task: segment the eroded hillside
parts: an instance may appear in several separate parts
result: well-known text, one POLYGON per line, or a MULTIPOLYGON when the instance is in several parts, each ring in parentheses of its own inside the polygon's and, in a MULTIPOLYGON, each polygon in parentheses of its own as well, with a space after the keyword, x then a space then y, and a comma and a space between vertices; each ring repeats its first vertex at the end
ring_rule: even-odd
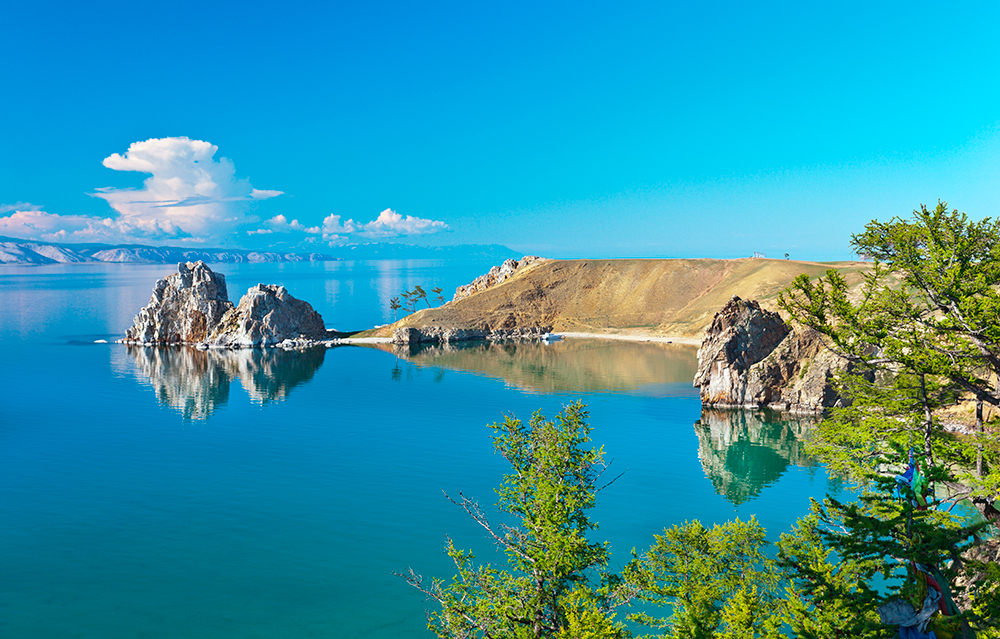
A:
POLYGON ((546 325, 558 332, 638 332, 690 338, 699 338, 718 310, 734 295, 759 301, 764 308, 775 309, 778 293, 800 273, 818 276, 830 268, 839 269, 851 285, 859 283, 868 265, 860 262, 821 263, 763 259, 717 260, 708 259, 623 259, 619 260, 546 260, 519 271, 502 284, 439 307, 419 311, 373 333, 388 336, 396 326, 431 326, 491 329, 546 325))

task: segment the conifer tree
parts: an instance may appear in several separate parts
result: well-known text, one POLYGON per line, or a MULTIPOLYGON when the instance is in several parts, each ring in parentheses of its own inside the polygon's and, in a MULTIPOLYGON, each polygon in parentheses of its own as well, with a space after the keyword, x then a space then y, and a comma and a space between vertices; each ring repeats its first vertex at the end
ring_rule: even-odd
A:
MULTIPOLYGON (((1000 407, 1000 325, 1000 222, 987 218, 977 223, 940 201, 934 210, 921 206, 909 221, 895 218, 886 223, 872 221, 862 233, 851 238, 855 251, 874 256, 875 262, 857 297, 851 294, 843 277, 833 269, 814 282, 802 274, 780 298, 778 303, 795 320, 824 334, 835 351, 874 372, 876 381, 854 380, 849 391, 856 397, 882 395, 881 403, 870 404, 886 416, 876 430, 884 435, 906 422, 906 439, 919 438, 913 445, 921 450, 928 465, 939 468, 949 466, 950 478, 964 483, 989 517, 1000 518, 994 504, 1000 497, 1000 440, 995 429, 979 422, 977 434, 965 443, 944 434, 933 413, 943 403, 953 402, 958 389, 968 393, 978 402, 1000 407)), ((871 418, 867 426, 878 425, 871 418)))
MULTIPOLYGON (((987 515, 993 514, 1000 484, 1000 445, 983 422, 975 438, 965 442, 944 431, 934 410, 956 401, 960 390, 971 394, 978 403, 1000 404, 1000 392, 994 383, 1000 363, 1000 224, 989 219, 976 223, 940 202, 933 211, 922 206, 909 221, 873 222, 851 240, 856 252, 872 255, 876 261, 857 297, 851 294, 842 275, 832 270, 815 282, 800 275, 778 302, 797 321, 825 334, 831 348, 870 374, 843 376, 837 382, 849 406, 836 410, 821 426, 813 448, 832 468, 848 473, 864 490, 857 503, 845 504, 829 498, 801 523, 795 536, 781 539, 781 564, 792 576, 790 624, 797 635, 813 636, 830 610, 836 617, 848 609, 858 610, 851 636, 880 636, 873 609, 886 600, 870 589, 879 574, 890 596, 910 601, 918 609, 931 577, 944 590, 948 602, 964 566, 961 553, 978 540, 983 524, 968 526, 942 508, 970 495, 981 501, 987 515), (832 550, 845 565, 838 570, 817 560, 821 548, 832 550), (944 483, 952 489, 951 496, 940 489, 944 483)), ((941 631, 971 636, 970 622, 984 628, 997 623, 996 614, 951 610, 950 621, 937 619, 941 631)))

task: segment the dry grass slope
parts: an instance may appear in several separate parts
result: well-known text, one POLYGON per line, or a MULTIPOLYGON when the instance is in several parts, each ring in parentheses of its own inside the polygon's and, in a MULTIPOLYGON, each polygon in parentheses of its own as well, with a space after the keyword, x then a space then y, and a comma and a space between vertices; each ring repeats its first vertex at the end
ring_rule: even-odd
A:
POLYGON ((802 272, 816 278, 831 267, 840 270, 850 283, 857 285, 870 265, 858 262, 824 263, 763 259, 717 260, 709 259, 623 259, 619 260, 549 260, 531 266, 500 285, 457 301, 407 316, 395 324, 368 334, 388 336, 396 326, 437 326, 493 329, 526 326, 552 325, 557 332, 593 332, 597 333, 632 332, 699 339, 717 311, 734 295, 759 300, 764 308, 776 308, 777 294, 802 272))

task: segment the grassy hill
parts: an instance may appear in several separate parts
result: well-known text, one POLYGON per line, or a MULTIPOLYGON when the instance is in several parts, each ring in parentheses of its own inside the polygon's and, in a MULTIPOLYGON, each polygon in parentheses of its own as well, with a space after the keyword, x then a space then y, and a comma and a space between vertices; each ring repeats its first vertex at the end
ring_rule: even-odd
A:
POLYGON ((518 271, 504 283, 460 300, 409 315, 395 324, 367 334, 389 336, 395 326, 434 326, 490 329, 550 325, 558 332, 637 332, 699 339, 716 313, 733 295, 758 300, 765 308, 776 309, 777 294, 802 272, 816 278, 831 267, 840 270, 850 284, 858 284, 869 265, 861 262, 822 263, 766 259, 717 260, 711 259, 623 259, 619 260, 547 260, 518 271))

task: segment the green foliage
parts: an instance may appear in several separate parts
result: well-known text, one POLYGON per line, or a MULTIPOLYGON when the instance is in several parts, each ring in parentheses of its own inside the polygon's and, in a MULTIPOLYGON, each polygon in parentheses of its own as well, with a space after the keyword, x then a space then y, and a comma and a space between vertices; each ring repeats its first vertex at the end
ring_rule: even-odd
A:
POLYGON ((673 609, 670 618, 660 618, 644 613, 632 614, 630 618, 644 625, 665 630, 664 636, 680 639, 695 639, 715 637, 779 637, 776 594, 779 578, 774 562, 762 553, 766 543, 764 528, 752 517, 749 522, 733 521, 707 529, 697 520, 664 530, 663 535, 655 535, 655 543, 639 562, 631 564, 626 572, 629 580, 637 586, 643 600, 673 609))
POLYGON ((620 577, 607 572, 608 545, 587 540, 587 534, 599 528, 586 513, 594 504, 598 480, 606 467, 601 449, 586 448, 591 430, 583 404, 570 404, 551 422, 537 412, 527 425, 512 417, 493 425, 495 450, 509 462, 513 471, 505 476, 498 491, 498 509, 513 516, 519 525, 493 527, 476 502, 461 494, 458 504, 485 529, 507 556, 507 571, 474 564, 471 552, 456 549, 450 539, 446 548, 459 574, 449 583, 435 579, 428 587, 412 570, 406 577, 409 583, 440 603, 442 610, 431 614, 429 627, 440 637, 565 637, 628 637, 623 624, 615 620, 615 608, 627 601, 630 593, 620 577))
MULTIPOLYGON (((429 615, 429 626, 439 637, 611 639, 631 637, 616 610, 637 597, 666 617, 646 611, 628 617, 673 639, 777 639, 781 637, 889 639, 897 629, 880 624, 876 608, 889 599, 902 598, 920 607, 927 588, 916 566, 927 566, 948 593, 962 595, 958 577, 972 584, 969 610, 950 609, 951 617, 934 619, 937 629, 989 637, 997 635, 1000 573, 995 563, 967 561, 961 555, 979 538, 986 523, 970 525, 940 509, 934 493, 911 492, 897 484, 892 468, 901 468, 913 433, 927 428, 927 409, 952 392, 948 380, 905 372, 875 382, 865 378, 843 378, 842 385, 854 402, 825 423, 816 451, 859 480, 863 490, 854 504, 830 498, 812 504, 811 513, 780 539, 773 559, 763 528, 754 518, 747 522, 737 520, 707 528, 695 521, 665 529, 647 552, 627 563, 621 575, 608 571, 609 546, 587 538, 599 527, 586 514, 594 505, 600 477, 606 469, 603 450, 589 447, 591 429, 582 403, 569 404, 552 422, 536 412, 527 425, 512 417, 493 425, 495 450, 512 466, 497 490, 498 508, 517 524, 493 526, 475 501, 460 493, 456 503, 480 524, 506 556, 506 567, 477 564, 472 553, 447 542, 446 551, 458 572, 450 582, 435 579, 428 585, 412 569, 404 578, 441 606, 429 615)), ((921 473, 940 482, 950 475, 942 460, 956 456, 943 435, 932 440, 931 455, 921 460, 921 473)))
POLYGON ((854 558, 840 559, 828 543, 824 519, 826 515, 819 504, 814 502, 812 514, 800 520, 789 534, 781 535, 778 563, 788 577, 783 604, 783 618, 793 636, 806 638, 845 637, 869 638, 889 636, 889 631, 879 623, 874 611, 878 596, 869 581, 884 568, 884 560, 861 560, 854 558))
POLYGON ((838 412, 823 434, 832 463, 857 473, 863 467, 869 471, 908 445, 922 450, 925 460, 955 479, 971 487, 973 496, 991 503, 1000 498, 1000 440, 984 427, 972 438, 961 442, 943 433, 932 411, 955 401, 958 391, 965 391, 984 403, 1000 406, 1000 393, 994 380, 1000 379, 1000 223, 988 218, 976 223, 941 201, 933 211, 922 205, 911 220, 872 221, 851 243, 857 252, 872 255, 876 261, 857 295, 852 295, 843 276, 832 270, 816 281, 800 275, 779 298, 779 305, 797 321, 826 335, 832 348, 873 376, 841 381, 846 394, 855 404, 852 410, 838 412), (975 459, 982 470, 970 471, 975 459), (846 450, 852 458, 842 458, 846 450))
MULTIPOLYGON (((854 363, 853 373, 839 377, 837 386, 850 405, 833 410, 809 448, 836 470, 852 476, 864 490, 854 505, 830 499, 813 507, 813 514, 801 521, 794 535, 781 538, 779 563, 790 575, 788 622, 797 636, 829 636, 841 618, 853 624, 842 636, 883 636, 873 610, 884 597, 871 589, 876 578, 882 580, 884 593, 914 602, 921 582, 915 564, 930 566, 946 590, 957 591, 958 576, 969 576, 960 555, 977 538, 982 525, 968 526, 944 512, 935 485, 960 481, 969 487, 945 500, 973 496, 991 505, 1000 495, 1000 445, 984 426, 975 438, 959 439, 945 432, 933 412, 956 401, 963 390, 986 404, 1000 405, 997 383, 1000 365, 1000 223, 987 219, 976 223, 940 202, 933 211, 922 206, 910 220, 873 221, 851 241, 857 252, 871 254, 876 261, 857 295, 852 295, 843 277, 833 270, 815 281, 800 275, 778 302, 798 322, 824 333, 833 349, 854 363), (926 490, 897 486, 892 476, 904 469, 911 449, 916 449, 922 475, 930 482, 926 490)), ((950 623, 986 623, 983 611, 975 605, 950 623)))

